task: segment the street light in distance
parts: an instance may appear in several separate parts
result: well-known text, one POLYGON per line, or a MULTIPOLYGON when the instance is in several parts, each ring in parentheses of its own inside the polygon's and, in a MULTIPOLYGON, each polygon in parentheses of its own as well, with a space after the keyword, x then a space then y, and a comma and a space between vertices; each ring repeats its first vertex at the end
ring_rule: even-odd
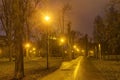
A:
POLYGON ((25 48, 30 48, 31 44, 30 46, 30 43, 26 43, 25 46, 25 48))
POLYGON ((61 44, 65 43, 65 39, 66 38, 62 37, 60 39, 60 44, 61 44))
POLYGON ((31 46, 30 43, 26 43, 25 45, 26 51, 26 56, 29 60, 29 50, 31 46))

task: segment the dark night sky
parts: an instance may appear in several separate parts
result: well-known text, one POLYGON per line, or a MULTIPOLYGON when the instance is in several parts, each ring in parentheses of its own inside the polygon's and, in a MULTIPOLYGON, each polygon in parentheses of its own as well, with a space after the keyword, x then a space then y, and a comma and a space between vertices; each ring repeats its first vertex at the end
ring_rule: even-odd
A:
POLYGON ((70 15, 71 17, 72 25, 73 29, 78 30, 83 33, 86 33, 90 36, 92 36, 93 30, 93 23, 95 16, 97 16, 99 14, 101 15, 103 12, 105 7, 109 1, 110 0, 51 0, 54 1, 50 3, 52 3, 52 6, 55 6, 53 8, 57 7, 57 9, 60 5, 60 3, 64 3, 68 1, 70 1, 71 6, 72 4, 72 8, 71 15, 70 15))
POLYGON ((79 31, 83 33, 87 33, 88 35, 92 37, 93 29, 93 23, 95 16, 99 15, 97 14, 102 14, 104 10, 105 7, 109 1, 110 0, 47 0, 51 2, 48 3, 50 3, 48 7, 52 9, 50 10, 54 13, 58 11, 56 10, 59 10, 64 3, 70 2, 70 3, 72 6, 71 15, 70 13, 71 18, 70 16, 70 20, 72 23, 72 28, 79 31))

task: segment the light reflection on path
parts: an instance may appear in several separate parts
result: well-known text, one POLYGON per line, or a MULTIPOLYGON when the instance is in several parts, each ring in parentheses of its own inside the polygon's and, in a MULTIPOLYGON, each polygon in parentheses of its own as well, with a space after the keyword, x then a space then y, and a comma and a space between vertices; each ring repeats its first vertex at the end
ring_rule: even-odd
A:
POLYGON ((91 61, 89 61, 85 58, 82 56, 78 58, 69 62, 64 62, 60 69, 59 69, 52 73, 41 79, 37 79, 40 80, 106 80, 104 79, 103 79, 102 74, 101 76, 100 71, 97 70, 90 62, 91 61))

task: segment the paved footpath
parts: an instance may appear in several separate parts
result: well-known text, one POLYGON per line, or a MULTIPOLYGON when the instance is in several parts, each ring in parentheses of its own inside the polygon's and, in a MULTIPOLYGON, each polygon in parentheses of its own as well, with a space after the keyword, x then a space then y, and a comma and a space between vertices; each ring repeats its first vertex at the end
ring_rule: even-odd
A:
POLYGON ((63 62, 62 66, 60 67, 61 68, 52 73, 46 76, 41 79, 37 79, 40 80, 104 80, 99 72, 88 60, 83 57, 80 57, 76 59, 69 62, 63 62))
POLYGON ((79 65, 80 65, 79 68, 76 79, 74 80, 105 80, 100 72, 101 71, 99 71, 94 67, 90 61, 84 58, 85 59, 82 59, 79 65))

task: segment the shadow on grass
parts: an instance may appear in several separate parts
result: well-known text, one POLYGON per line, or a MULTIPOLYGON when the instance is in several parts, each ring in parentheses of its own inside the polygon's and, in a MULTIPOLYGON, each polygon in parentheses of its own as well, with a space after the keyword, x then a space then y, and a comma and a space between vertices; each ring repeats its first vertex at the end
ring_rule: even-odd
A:
POLYGON ((41 78, 53 72, 59 68, 57 67, 51 67, 48 69, 45 68, 41 69, 35 69, 31 71, 30 72, 29 74, 25 75, 25 77, 21 80, 38 80, 36 79, 41 78))

